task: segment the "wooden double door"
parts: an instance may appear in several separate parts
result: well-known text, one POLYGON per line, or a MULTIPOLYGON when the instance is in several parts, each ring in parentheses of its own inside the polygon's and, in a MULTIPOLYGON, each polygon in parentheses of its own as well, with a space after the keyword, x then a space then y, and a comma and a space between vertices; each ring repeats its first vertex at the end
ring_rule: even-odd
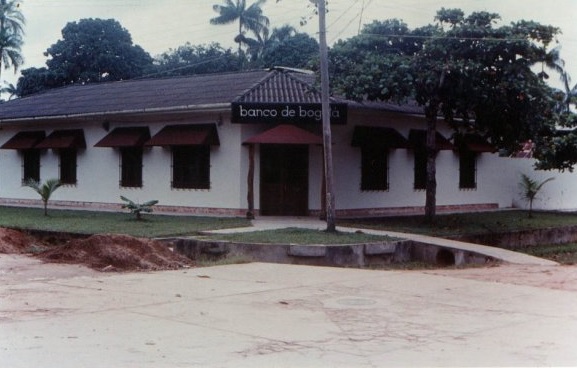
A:
POLYGON ((260 149, 260 209, 261 215, 272 216, 308 216, 308 203, 309 161, 309 145, 269 144, 261 144, 260 149))

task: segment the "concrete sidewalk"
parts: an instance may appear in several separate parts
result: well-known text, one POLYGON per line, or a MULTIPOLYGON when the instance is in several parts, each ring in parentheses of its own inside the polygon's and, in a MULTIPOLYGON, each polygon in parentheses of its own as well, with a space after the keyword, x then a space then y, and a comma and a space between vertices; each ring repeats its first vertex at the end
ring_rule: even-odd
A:
POLYGON ((466 279, 450 273, 442 275, 424 271, 376 271, 257 263, 150 273, 108 274, 72 266, 45 264, 24 256, 0 255, 0 366, 16 368, 185 367, 286 367, 489 366, 577 366, 577 350, 574 345, 577 338, 577 292, 466 279))
MULTIPOLYGON (((448 248, 472 252, 488 256, 507 263, 516 264, 550 266, 557 265, 556 262, 536 257, 526 254, 512 251, 500 248, 459 241, 422 235, 387 231, 381 231, 366 229, 359 229, 347 227, 337 227, 337 231, 350 232, 361 231, 368 234, 383 235, 404 239, 413 240, 422 243, 430 244, 448 248)), ((293 227, 321 230, 326 229, 326 222, 310 217, 261 217, 256 219, 252 220, 252 227, 227 229, 212 231, 208 233, 222 234, 240 232, 245 232, 278 229, 293 227)))

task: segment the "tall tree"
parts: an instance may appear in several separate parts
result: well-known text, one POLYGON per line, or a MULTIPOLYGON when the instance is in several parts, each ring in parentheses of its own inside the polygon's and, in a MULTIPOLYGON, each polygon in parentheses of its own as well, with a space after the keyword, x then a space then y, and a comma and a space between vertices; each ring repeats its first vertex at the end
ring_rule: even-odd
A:
POLYGON ((239 56, 242 56, 242 41, 247 39, 246 32, 249 32, 258 37, 263 31, 269 27, 269 18, 263 15, 262 7, 267 0, 259 0, 247 7, 246 0, 225 0, 223 5, 213 5, 213 10, 219 14, 217 17, 210 19, 210 24, 217 25, 221 25, 230 24, 238 21, 238 33, 234 41, 238 43, 238 48, 239 56))
POLYGON ((171 76, 212 73, 236 71, 239 65, 239 56, 234 54, 230 49, 224 49, 218 43, 214 43, 207 45, 193 45, 187 43, 184 45, 180 46, 175 49, 170 49, 166 52, 156 57, 154 61, 154 75, 171 76))
POLYGON ((91 18, 69 23, 62 29, 62 38, 48 48, 44 55, 50 58, 46 62, 47 67, 24 69, 18 81, 17 90, 23 96, 43 90, 76 83, 89 83, 122 80, 138 77, 151 71, 152 65, 152 57, 139 46, 133 44, 130 33, 117 21, 112 19, 105 20, 91 18))
POLYGON ((142 75, 152 64, 152 57, 139 46, 133 44, 131 35, 119 22, 113 19, 104 20, 90 18, 68 23, 62 31, 62 39, 53 44, 44 54, 49 57, 46 63, 49 70, 63 77, 64 84, 81 83, 89 83, 129 79, 142 75))
POLYGON ((65 85, 65 81, 64 76, 59 74, 44 67, 39 68, 31 67, 32 68, 23 69, 17 83, 16 90, 16 96, 23 97, 48 89, 55 88, 65 85))
POLYGON ((0 0, 0 74, 3 65, 5 70, 13 66, 15 73, 24 62, 21 51, 21 47, 23 43, 23 36, 24 32, 25 18, 19 7, 19 3, 15 0, 0 0))
POLYGON ((311 68, 314 61, 318 60, 319 50, 319 43, 313 38, 307 34, 298 32, 292 27, 287 26, 273 29, 268 43, 260 55, 256 63, 259 66, 265 67, 282 66, 297 68, 311 68))
POLYGON ((442 116, 458 135, 475 131, 497 147, 516 149, 521 141, 535 138, 554 125, 552 90, 530 68, 539 61, 539 50, 547 46, 559 31, 554 27, 522 21, 497 28, 498 14, 486 12, 477 12, 467 16, 459 9, 441 9, 436 16, 436 24, 411 31, 400 21, 377 22, 365 28, 359 36, 336 45, 333 50, 333 59, 337 89, 352 98, 361 99, 406 101, 413 100, 423 107, 426 119, 427 178, 425 211, 427 219, 432 222, 435 216, 436 198, 436 128, 438 116, 442 116))
POLYGON ((570 77, 565 70, 561 76, 564 87, 563 91, 556 91, 556 113, 558 118, 557 124, 548 131, 540 135, 536 140, 536 149, 534 157, 538 160, 536 164, 536 169, 549 170, 572 171, 577 162, 577 128, 577 114, 574 112, 577 104, 577 84, 572 87, 570 85, 571 81, 570 77))

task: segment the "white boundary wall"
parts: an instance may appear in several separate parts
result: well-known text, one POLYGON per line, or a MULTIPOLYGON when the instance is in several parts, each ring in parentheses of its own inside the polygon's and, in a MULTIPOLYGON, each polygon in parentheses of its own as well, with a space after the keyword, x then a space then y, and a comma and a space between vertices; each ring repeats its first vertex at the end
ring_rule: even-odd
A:
POLYGON ((528 202, 522 198, 522 191, 519 184, 521 180, 521 174, 525 174, 539 183, 551 177, 555 179, 543 185, 532 205, 534 209, 543 210, 577 210, 577 172, 568 172, 534 170, 535 160, 529 159, 509 158, 504 166, 509 171, 513 185, 511 189, 511 195, 513 199, 513 206, 520 208, 528 208, 528 202))

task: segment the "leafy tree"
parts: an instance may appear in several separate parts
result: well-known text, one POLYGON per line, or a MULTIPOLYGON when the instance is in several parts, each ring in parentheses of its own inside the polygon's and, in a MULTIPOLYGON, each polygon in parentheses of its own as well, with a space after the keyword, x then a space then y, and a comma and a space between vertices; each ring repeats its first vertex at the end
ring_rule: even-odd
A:
POLYGON ((230 49, 223 49, 218 43, 214 43, 207 45, 193 45, 188 43, 175 49, 170 49, 166 52, 156 57, 154 61, 155 67, 155 74, 171 76, 225 72, 238 70, 239 63, 238 56, 232 53, 230 49))
POLYGON ((18 1, 12 0, 0 0, 0 73, 3 65, 5 70, 13 66, 15 73, 23 63, 23 59, 21 49, 23 42, 22 38, 24 33, 25 18, 20 9, 18 1))
POLYGON ((44 184, 32 179, 25 182, 24 185, 31 188, 37 192, 40 196, 43 202, 44 208, 44 215, 48 217, 47 208, 47 204, 49 200, 52 195, 62 184, 58 179, 48 179, 44 184))
POLYGON ((317 41, 306 33, 299 33, 292 27, 287 26, 279 28, 274 28, 268 43, 255 63, 259 66, 265 67, 282 66, 297 68, 312 68, 312 62, 318 58, 319 49, 319 45, 317 41))
POLYGON ((142 212, 150 213, 154 211, 152 207, 158 203, 158 200, 153 200, 140 204, 133 201, 123 196, 120 196, 121 199, 127 203, 122 205, 122 208, 126 208, 130 210, 131 213, 135 214, 137 220, 142 220, 142 212))
POLYGON ((528 215, 531 219, 533 211, 533 203, 538 193, 546 183, 547 183, 555 179, 551 177, 539 183, 531 178, 525 174, 521 174, 521 178, 520 185, 522 192, 523 199, 527 200, 529 204, 529 211, 528 215))
POLYGON ((18 80, 16 88, 16 96, 22 97, 39 92, 43 90, 59 87, 65 84, 64 76, 48 69, 45 67, 39 68, 31 67, 21 71, 21 75, 18 80))
POLYGON ((496 13, 476 12, 466 16, 460 9, 443 9, 436 14, 436 24, 411 31, 403 22, 396 20, 377 22, 365 27, 360 35, 334 45, 332 56, 336 89, 351 98, 377 100, 414 101, 424 108, 427 130, 426 148, 427 152, 426 217, 431 223, 434 219, 436 203, 436 156, 435 135, 439 115, 455 130, 456 136, 474 131, 485 137, 496 147, 515 150, 522 141, 535 138, 555 124, 553 92, 530 67, 541 60, 542 52, 559 32, 558 28, 523 21, 500 27, 495 26, 500 17, 496 13))
POLYGON ((46 62, 49 71, 55 73, 62 80, 63 84, 84 83, 89 83, 129 79, 142 75, 146 69, 152 65, 152 58, 139 46, 133 44, 130 33, 115 20, 111 19, 106 20, 90 18, 68 23, 62 31, 62 39, 53 44, 44 54, 50 58, 46 62))
POLYGON ((238 43, 238 54, 242 57, 242 44, 247 42, 246 32, 250 32, 258 38, 267 29, 270 23, 268 17, 263 16, 262 7, 267 0, 257 0, 247 8, 246 0, 225 0, 223 5, 213 5, 213 10, 219 14, 217 17, 210 19, 210 24, 217 25, 224 25, 233 23, 238 21, 238 33, 234 40, 238 43))

